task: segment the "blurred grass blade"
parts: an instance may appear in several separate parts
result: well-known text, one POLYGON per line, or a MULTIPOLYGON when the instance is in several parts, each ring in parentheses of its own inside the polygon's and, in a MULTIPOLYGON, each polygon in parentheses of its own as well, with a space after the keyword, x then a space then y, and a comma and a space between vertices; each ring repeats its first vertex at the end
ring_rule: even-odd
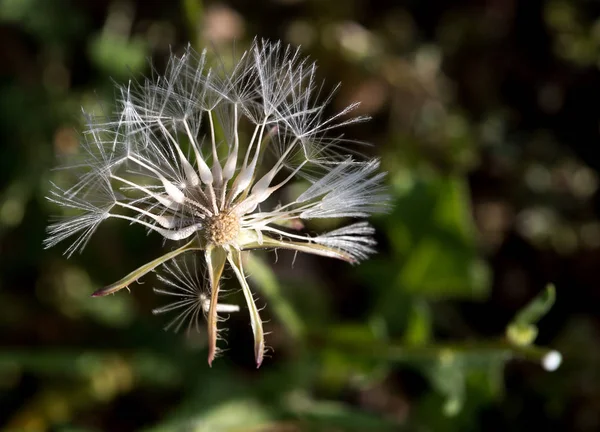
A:
POLYGON ((297 339, 301 338, 304 332, 304 324, 296 313, 292 305, 283 293, 281 286, 271 268, 264 263, 260 258, 249 253, 246 259, 245 264, 251 279, 253 279, 267 297, 270 303, 270 307, 274 310, 281 323, 283 323, 291 336, 297 339))
POLYGON ((197 46, 200 46, 202 42, 202 32, 199 30, 204 20, 204 6, 202 0, 182 0, 185 18, 190 40, 197 46))
POLYGON ((432 333, 432 321, 431 312, 428 304, 424 301, 415 300, 412 303, 409 313, 408 320, 404 334, 404 340, 407 345, 421 345, 430 341, 432 333))

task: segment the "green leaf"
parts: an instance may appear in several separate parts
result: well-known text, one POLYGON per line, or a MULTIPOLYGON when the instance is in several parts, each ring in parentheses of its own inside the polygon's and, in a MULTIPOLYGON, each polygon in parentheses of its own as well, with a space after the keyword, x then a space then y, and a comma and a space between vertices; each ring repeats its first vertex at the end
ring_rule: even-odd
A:
MULTIPOLYGON (((470 298, 483 298, 488 295, 490 283, 490 271, 486 262, 478 256, 474 232, 469 192, 465 177, 457 175, 432 175, 404 189, 396 206, 397 210, 389 217, 388 230, 394 254, 394 265, 397 270, 395 287, 413 295, 425 296, 429 298, 451 297, 470 298)), ((383 303, 393 303, 397 296, 392 292, 384 294, 383 303)))
POLYGON ((488 293, 490 275, 486 263, 476 257, 471 249, 459 244, 454 244, 433 235, 421 240, 409 256, 399 275, 399 282, 408 292, 434 298, 451 296, 471 298, 485 298, 488 293))

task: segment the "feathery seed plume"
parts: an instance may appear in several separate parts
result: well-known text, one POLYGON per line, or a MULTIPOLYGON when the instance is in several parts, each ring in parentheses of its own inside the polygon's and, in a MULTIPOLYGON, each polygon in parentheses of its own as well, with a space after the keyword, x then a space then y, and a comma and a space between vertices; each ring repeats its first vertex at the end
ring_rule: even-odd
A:
POLYGON ((349 117, 356 103, 327 118, 324 113, 331 96, 319 103, 320 87, 315 78, 316 65, 302 57, 299 50, 278 43, 256 40, 231 68, 210 67, 206 50, 199 54, 189 46, 182 56, 171 55, 165 75, 117 87, 119 94, 117 116, 108 119, 89 116, 81 147, 82 159, 70 168, 79 175, 77 181, 67 189, 54 185, 47 199, 61 206, 78 209, 78 215, 62 219, 50 225, 45 245, 51 247, 68 238, 74 238, 65 254, 83 249, 99 224, 110 218, 122 219, 162 236, 167 241, 182 244, 94 294, 100 296, 115 293, 165 263, 166 276, 158 277, 168 288, 154 291, 174 298, 174 302, 153 312, 180 312, 168 326, 177 330, 188 321, 188 329, 197 328, 200 311, 208 321, 209 365, 217 353, 219 313, 237 312, 238 306, 218 303, 220 280, 227 264, 240 283, 250 314, 256 363, 260 367, 265 351, 263 324, 252 292, 246 280, 242 252, 257 249, 285 249, 309 253, 356 263, 374 252, 373 228, 365 221, 356 221, 336 230, 318 235, 302 233, 303 221, 321 218, 365 218, 374 213, 385 211, 388 199, 382 182, 386 174, 379 172, 379 161, 349 150, 351 142, 336 132, 340 128, 366 119, 362 117, 349 117), (302 178, 308 186, 298 197, 288 202, 275 204, 274 196, 296 178, 302 178), (205 270, 181 261, 178 257, 185 253, 195 253, 202 257, 205 270))

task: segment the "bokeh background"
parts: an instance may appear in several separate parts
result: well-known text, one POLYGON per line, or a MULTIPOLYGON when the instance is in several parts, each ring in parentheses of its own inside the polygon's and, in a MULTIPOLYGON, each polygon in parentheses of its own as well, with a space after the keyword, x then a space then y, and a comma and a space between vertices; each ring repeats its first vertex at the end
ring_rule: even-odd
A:
POLYGON ((459 431, 600 430, 600 270, 600 236, 597 147, 600 143, 600 2, 589 0, 405 0, 279 0, 218 2, 195 0, 0 0, 0 425, 7 431, 459 431), (45 199, 57 156, 76 152, 83 123, 80 107, 111 106, 116 82, 149 74, 148 57, 160 72, 171 49, 177 53, 189 42, 198 49, 209 44, 225 54, 247 47, 255 35, 298 45, 319 64, 318 74, 330 89, 343 82, 332 103, 338 109, 356 99, 372 121, 348 128, 346 135, 375 144, 366 151, 382 157, 395 207, 389 215, 372 219, 378 230, 379 254, 358 267, 305 256, 258 254, 251 260, 251 284, 264 303, 273 354, 258 371, 253 366, 250 324, 244 311, 229 318, 228 351, 210 367, 206 366, 206 336, 164 333, 165 318, 150 313, 163 300, 152 295, 153 278, 107 298, 90 298, 91 293, 161 253, 161 240, 123 223, 106 223, 82 253, 66 260, 63 247, 42 250, 48 216, 62 212, 45 199), (548 349, 560 350, 565 361, 556 371, 550 371, 548 349))

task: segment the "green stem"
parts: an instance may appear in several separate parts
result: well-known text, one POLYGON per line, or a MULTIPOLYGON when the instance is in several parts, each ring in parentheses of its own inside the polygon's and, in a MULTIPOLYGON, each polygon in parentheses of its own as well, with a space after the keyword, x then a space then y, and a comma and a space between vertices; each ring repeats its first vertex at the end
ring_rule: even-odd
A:
POLYGON ((314 343, 343 351, 359 357, 395 362, 405 362, 420 361, 432 359, 450 358, 454 356, 461 356, 473 358, 497 357, 504 360, 521 359, 541 364, 547 370, 554 370, 561 364, 562 356, 558 351, 533 345, 523 346, 510 344, 503 340, 487 342, 471 342, 451 344, 432 344, 417 346, 404 345, 400 343, 389 342, 389 343, 370 340, 358 340, 333 335, 334 330, 328 334, 321 332, 315 332, 308 338, 314 343))

